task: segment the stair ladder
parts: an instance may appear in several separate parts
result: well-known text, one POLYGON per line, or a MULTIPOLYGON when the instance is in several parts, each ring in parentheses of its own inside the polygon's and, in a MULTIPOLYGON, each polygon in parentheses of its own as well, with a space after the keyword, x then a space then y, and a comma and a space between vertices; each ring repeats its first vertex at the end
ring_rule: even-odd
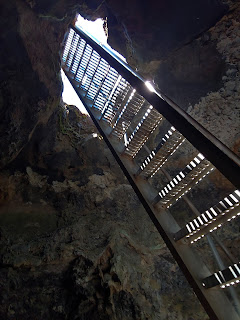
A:
POLYGON ((240 312, 237 294, 239 290, 238 284, 240 280, 240 262, 236 260, 219 239, 215 235, 214 238, 225 252, 230 261, 227 266, 223 263, 212 238, 215 231, 225 227, 240 214, 240 159, 230 150, 177 105, 162 93, 158 91, 133 70, 112 51, 81 30, 71 25, 65 43, 62 55, 62 68, 110 150, 130 183, 155 226, 211 319, 234 320, 240 319, 240 312), (200 213, 188 196, 193 191, 201 192, 204 188, 196 188, 205 182, 216 171, 225 177, 232 186, 231 192, 219 201, 211 200, 212 206, 200 213), (199 250, 197 246, 203 239, 207 239, 210 250, 218 263, 216 269, 211 271, 199 254, 199 250), (171 208, 182 199, 191 209, 193 215, 188 221, 177 223, 178 219, 171 214, 171 208), (192 153, 186 154, 186 160, 183 155, 178 166, 183 169, 171 175, 168 170, 171 165, 171 161, 178 152, 186 150, 186 144, 191 146, 192 153), (163 178, 158 191, 152 182, 160 172, 163 178), (154 137, 159 142, 151 151, 146 143, 154 137))

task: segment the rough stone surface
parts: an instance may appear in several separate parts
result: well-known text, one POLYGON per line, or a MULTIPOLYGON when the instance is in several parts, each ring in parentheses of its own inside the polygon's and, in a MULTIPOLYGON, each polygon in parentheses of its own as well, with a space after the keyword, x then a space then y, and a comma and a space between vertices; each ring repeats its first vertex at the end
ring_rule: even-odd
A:
MULTIPOLYGON (((125 55, 130 63, 148 77, 153 77, 159 88, 168 95, 237 153, 239 153, 239 15, 239 1, 228 1, 229 10, 221 1, 203 1, 198 3, 188 0, 182 1, 179 8, 179 1, 148 1, 147 5, 142 1, 121 2, 117 1, 37 0, 1 0, 0 5, 1 14, 0 89, 0 167, 0 181, 0 318, 12 320, 33 319, 122 319, 164 319, 201 320, 208 318, 176 264, 102 140, 89 118, 79 113, 74 106, 64 107, 60 100, 62 86, 60 78, 60 53, 67 26, 74 18, 77 11, 90 19, 108 16, 109 43, 125 55)), ((233 188, 218 174, 208 180, 209 185, 203 184, 190 194, 190 199, 197 199, 195 204, 204 210, 211 204, 208 193, 219 199, 233 188), (220 186, 220 192, 216 192, 216 185, 220 186), (203 193, 202 197, 197 196, 199 190, 203 193)), ((236 221, 231 232, 226 229, 220 234, 231 253, 238 253, 238 241, 239 226, 236 221)), ((186 145, 185 150, 176 154, 168 168, 172 175, 197 151, 186 145)), ((172 209, 173 216, 178 216, 181 225, 191 213, 180 203, 172 209)), ((165 184, 165 178, 161 177, 153 182, 157 189, 165 184)), ((197 249, 203 257, 207 245, 204 241, 197 249)), ((158 140, 161 134, 156 131, 150 145, 158 140)), ((164 121, 163 128, 169 127, 164 121)))
POLYGON ((198 104, 194 106, 190 112, 192 116, 217 137, 237 154, 240 155, 240 108, 239 104, 240 98, 240 79, 239 75, 240 65, 240 55, 239 51, 240 41, 240 6, 238 1, 232 7, 231 12, 226 16, 214 27, 209 30, 209 41, 214 41, 216 44, 216 48, 226 65, 226 69, 224 75, 222 75, 222 84, 218 91, 213 90, 200 100, 198 104))
POLYGON ((204 313, 172 257, 144 211, 132 189, 121 174, 120 170, 100 137, 93 137, 94 127, 90 120, 75 108, 70 106, 67 113, 61 106, 53 115, 44 129, 38 129, 27 149, 14 161, 9 169, 2 172, 0 189, 1 199, 0 222, 1 228, 1 271, 0 276, 1 298, 0 317, 10 319, 53 319, 176 319, 204 319, 204 313), (79 133, 79 122, 82 128, 79 133))

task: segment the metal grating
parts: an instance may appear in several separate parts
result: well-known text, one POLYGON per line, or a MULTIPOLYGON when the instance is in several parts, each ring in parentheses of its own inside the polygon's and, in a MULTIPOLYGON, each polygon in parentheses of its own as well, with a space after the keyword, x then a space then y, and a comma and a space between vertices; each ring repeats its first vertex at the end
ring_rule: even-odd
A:
POLYGON ((153 107, 149 106, 146 112, 127 141, 125 145, 126 145, 126 147, 125 154, 130 155, 133 159, 145 143, 147 140, 149 136, 156 128, 159 124, 162 119, 162 117, 157 110, 153 109, 153 107))
POLYGON ((212 232, 216 230, 221 227, 222 227, 223 223, 228 222, 234 219, 240 215, 239 203, 240 203, 240 190, 236 190, 230 194, 221 201, 215 206, 211 207, 199 216, 194 219, 185 225, 185 227, 178 231, 174 236, 175 241, 182 239, 183 237, 190 238, 192 244, 193 243, 199 240, 204 237, 207 233, 212 232))
POLYGON ((210 276, 204 279, 203 279, 202 283, 204 287, 209 288, 216 287, 214 286, 219 286, 223 289, 240 283, 240 262, 230 266, 223 270, 216 272, 210 276))
POLYGON ((121 139, 126 132, 130 125, 135 115, 138 113, 142 106, 144 102, 144 98, 137 94, 135 89, 131 89, 133 90, 129 90, 130 96, 129 94, 128 99, 126 103, 122 109, 116 121, 113 126, 113 129, 112 134, 116 136, 120 139, 121 139))
POLYGON ((175 153, 175 152, 181 145, 185 140, 185 138, 173 127, 172 126, 164 136, 159 144, 146 158, 140 166, 140 169, 138 173, 147 178, 152 177, 158 172, 165 163, 169 157, 175 153))

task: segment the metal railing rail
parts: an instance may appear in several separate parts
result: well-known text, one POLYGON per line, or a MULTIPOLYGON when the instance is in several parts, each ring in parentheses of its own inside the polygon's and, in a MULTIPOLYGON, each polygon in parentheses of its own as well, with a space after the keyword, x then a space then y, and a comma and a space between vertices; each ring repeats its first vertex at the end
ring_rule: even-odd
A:
MULTIPOLYGON (((107 145, 134 189, 146 211, 174 257, 196 294, 211 319, 228 319, 230 314, 231 320, 240 319, 237 308, 233 306, 222 289, 225 285, 224 278, 218 283, 208 279, 215 279, 202 260, 197 257, 191 246, 193 241, 182 241, 186 237, 191 236, 195 239, 200 233, 202 237, 209 232, 209 226, 198 225, 202 223, 201 215, 188 223, 184 228, 180 227, 167 209, 188 192, 194 184, 199 182, 214 169, 213 165, 238 187, 239 183, 238 178, 240 161, 236 155, 173 102, 155 90, 150 93, 145 84, 145 80, 141 77, 116 55, 93 40, 81 30, 71 26, 62 57, 62 66, 65 73, 92 119, 107 145), (174 151, 181 146, 185 138, 197 149, 202 153, 193 159, 187 167, 174 178, 158 193, 149 183, 145 176, 146 172, 151 175, 157 170, 156 164, 163 166, 174 151), (139 168, 134 159, 141 147, 146 147, 145 142, 162 120, 162 116, 173 125, 155 151, 152 151, 139 168), (129 128, 134 117, 143 106, 146 111, 129 138, 124 141, 123 137, 129 128)), ((220 214, 211 213, 207 222, 215 220, 219 217, 228 221, 237 215, 239 200, 234 192, 228 200, 230 209, 225 207, 228 220, 220 214), (231 202, 234 211, 227 213, 231 208, 231 202)), ((238 283, 229 276, 226 280, 226 286, 238 283)))
POLYGON ((111 51, 107 48, 93 40, 93 39, 81 30, 71 25, 71 28, 83 38, 103 58, 131 84, 133 88, 137 88, 138 93, 140 94, 155 108, 190 142, 237 188, 240 188, 240 158, 218 139, 194 119, 163 93, 153 92, 149 91, 145 84, 145 79, 139 75, 128 65, 111 51))

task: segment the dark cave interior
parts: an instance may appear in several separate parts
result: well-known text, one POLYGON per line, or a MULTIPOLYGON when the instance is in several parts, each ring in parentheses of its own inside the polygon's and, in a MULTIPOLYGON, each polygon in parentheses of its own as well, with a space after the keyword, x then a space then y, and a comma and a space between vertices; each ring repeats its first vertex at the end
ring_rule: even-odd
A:
MULTIPOLYGON (((78 12, 87 19, 107 18, 110 45, 126 57, 129 64, 145 77, 152 79, 160 89, 238 155, 240 154, 239 115, 240 85, 239 76, 240 2, 213 0, 195 1, 185 0, 181 2, 174 0, 149 1, 83 0, 6 0, 0 2, 1 19, 0 84, 0 164, 1 168, 0 177, 0 318, 12 320, 39 319, 110 319, 154 319, 204 320, 209 319, 160 236, 155 229, 104 142, 91 136, 96 130, 92 121, 73 106, 68 106, 69 118, 64 121, 61 98, 62 86, 60 73, 62 44, 66 31, 78 12)), ((196 197, 196 206, 205 209, 210 203, 210 194, 218 199, 232 190, 232 186, 220 175, 215 175, 210 181, 209 186, 203 185, 203 197, 196 197)), ((227 249, 239 259, 239 218, 221 233, 227 249)), ((190 147, 176 155, 177 166, 171 172, 185 166, 181 158, 190 154, 190 147)), ((174 214, 184 217, 186 209, 181 203, 174 208, 174 214)), ((197 248, 205 260, 206 242, 202 242, 197 248)), ((161 185, 157 178, 154 185, 161 185)), ((211 262, 212 271, 217 267, 211 262)))

